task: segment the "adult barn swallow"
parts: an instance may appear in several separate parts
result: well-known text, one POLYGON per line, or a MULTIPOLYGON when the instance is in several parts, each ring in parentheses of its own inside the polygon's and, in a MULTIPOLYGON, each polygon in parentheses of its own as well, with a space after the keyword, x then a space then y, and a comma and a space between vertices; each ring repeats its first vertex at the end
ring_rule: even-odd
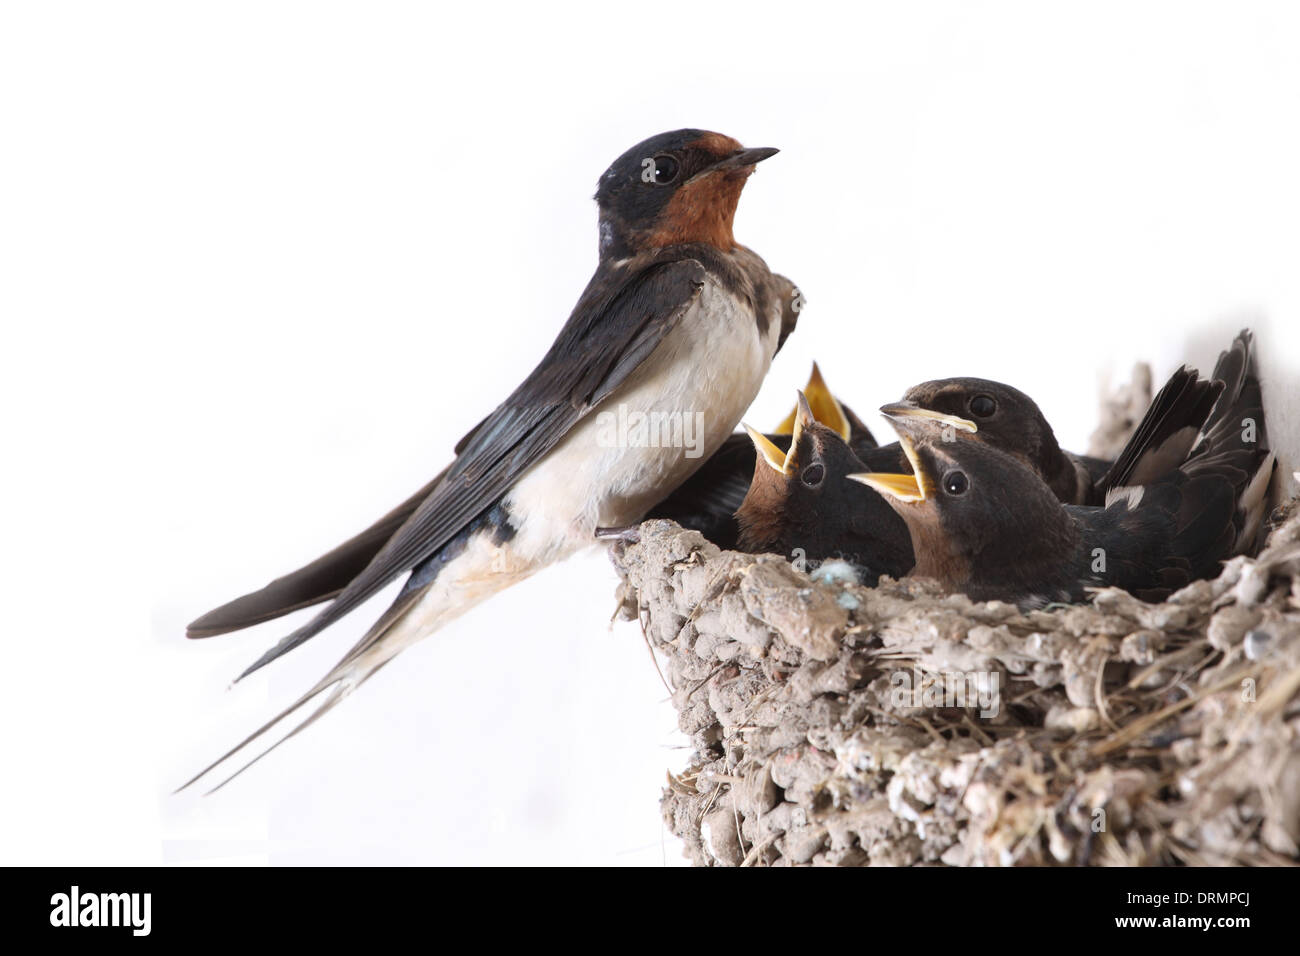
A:
POLYGON ((291 736, 324 713, 405 648, 496 592, 594 542, 596 527, 634 523, 697 469, 731 434, 796 320, 795 287, 733 238, 733 221, 740 195, 756 164, 778 152, 772 148, 748 148, 720 133, 685 128, 652 137, 626 151, 601 175, 595 197, 599 211, 599 261, 593 276, 551 348, 518 388, 456 446, 454 462, 431 482, 369 529, 307 566, 204 615, 188 626, 189 637, 205 637, 239 629, 328 599, 331 603, 251 664, 241 677, 269 663, 343 617, 404 572, 410 574, 393 604, 339 662, 298 701, 200 774, 205 775, 284 718, 328 691, 315 709, 286 736, 291 736))
POLYGON ((737 513, 742 551, 775 553, 817 561, 833 558, 843 559, 863 569, 864 582, 874 586, 881 573, 899 578, 913 567, 912 547, 906 525, 877 493, 845 479, 848 475, 870 468, 895 470, 903 466, 903 456, 898 444, 887 447, 851 447, 840 432, 817 421, 808 401, 801 391, 788 452, 753 429, 748 430, 757 453, 751 485, 737 513))
MULTIPOLYGON (((701 533, 721 548, 734 550, 740 546, 740 533, 736 515, 750 487, 756 459, 755 447, 747 433, 743 431, 732 434, 705 464, 665 499, 652 508, 646 518, 667 518, 701 533)), ((815 362, 804 393, 816 421, 834 430, 860 456, 877 447, 877 442, 867 426, 831 392, 815 362)), ((784 453, 788 449, 798 411, 798 406, 765 438, 784 453)))
POLYGON ((1218 393, 1213 383, 1200 379, 1194 370, 1180 367, 1156 396, 1135 433, 1141 439, 1128 446, 1136 452, 1140 448, 1142 456, 1117 463, 1063 451, 1043 413, 1029 396, 1010 385, 978 378, 954 378, 925 382, 908 389, 902 402, 882 410, 887 416, 894 410, 929 411, 967 420, 976 426, 976 431, 952 430, 949 436, 985 442, 1020 459, 1043 479, 1059 500, 1068 504, 1103 504, 1108 489, 1119 484, 1141 484, 1183 462, 1218 393))
MULTIPOLYGON (((1219 358, 1214 373, 1216 400, 1196 434, 1185 460, 1144 484, 1114 485, 1102 506, 1062 505, 1040 476, 1018 458, 986 442, 943 440, 941 424, 910 409, 891 408, 913 473, 865 473, 853 477, 881 493, 907 523, 917 558, 915 575, 931 577, 978 600, 1001 599, 1028 608, 1085 599, 1088 588, 1118 586, 1146 599, 1159 599, 1196 579, 1214 575, 1224 559, 1256 547, 1274 462, 1266 444, 1259 382, 1252 369, 1250 334, 1243 331, 1219 358)), ((1143 461, 1153 437, 1138 430, 1119 460, 1143 461)))

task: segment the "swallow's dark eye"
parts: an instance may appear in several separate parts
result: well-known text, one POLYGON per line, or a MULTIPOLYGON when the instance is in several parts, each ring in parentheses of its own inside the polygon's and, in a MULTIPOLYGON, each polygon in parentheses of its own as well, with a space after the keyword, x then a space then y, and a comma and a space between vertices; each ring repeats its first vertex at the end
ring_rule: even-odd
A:
POLYGON ((677 178, 680 166, 677 160, 668 155, 659 155, 654 157, 654 170, 653 177, 655 184, 669 184, 677 178))
POLYGON ((961 471, 957 470, 953 470, 948 472, 943 476, 942 483, 943 490, 948 494, 954 496, 959 496, 965 493, 969 487, 969 483, 966 475, 961 471))
POLYGON ((801 474, 801 479, 803 483, 810 487, 816 487, 820 485, 824 479, 825 473, 825 469, 823 465, 819 463, 813 463, 806 467, 801 474))
POLYGON ((992 416, 997 410, 997 403, 991 396, 984 394, 974 396, 970 401, 969 406, 970 412, 977 417, 982 418, 987 418, 992 416))

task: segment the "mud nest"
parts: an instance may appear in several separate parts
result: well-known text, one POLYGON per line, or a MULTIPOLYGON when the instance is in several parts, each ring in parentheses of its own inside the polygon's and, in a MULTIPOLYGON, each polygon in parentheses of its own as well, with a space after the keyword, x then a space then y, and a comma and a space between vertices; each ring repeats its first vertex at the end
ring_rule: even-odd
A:
POLYGON ((661 810, 697 865, 1162 865, 1289 864, 1300 861, 1300 518, 1294 501, 1274 514, 1269 542, 1257 558, 1233 558, 1216 580, 1196 582, 1160 604, 1147 604, 1117 589, 1098 590, 1091 603, 1023 613, 1001 602, 975 603, 923 580, 883 581, 877 589, 860 587, 848 566, 829 562, 809 574, 781 557, 721 551, 698 533, 664 520, 641 525, 638 541, 614 546, 622 613, 642 624, 693 750, 688 767, 669 775, 661 810))

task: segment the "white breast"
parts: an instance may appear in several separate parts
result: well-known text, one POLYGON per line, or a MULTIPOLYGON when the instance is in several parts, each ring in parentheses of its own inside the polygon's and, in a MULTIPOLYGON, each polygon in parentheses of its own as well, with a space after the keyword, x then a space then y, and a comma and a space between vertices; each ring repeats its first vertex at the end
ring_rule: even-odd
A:
POLYGON ((520 533, 516 543, 522 552, 553 559, 592 542, 595 527, 630 525, 690 475, 724 442, 757 394, 774 354, 780 327, 779 311, 769 317, 767 333, 761 337, 751 307, 723 288, 707 281, 696 303, 642 365, 599 408, 586 416, 554 450, 522 477, 505 501, 520 533), (659 428, 637 430, 638 414, 659 428))
POLYGON ((547 564, 593 543, 595 527, 630 525, 698 468, 725 440, 755 396, 772 360, 780 328, 780 313, 770 316, 768 333, 760 338, 750 307, 723 290, 707 283, 696 303, 645 362, 596 410, 586 416, 550 454, 521 477, 505 500, 517 533, 500 545, 491 529, 477 532, 413 606, 365 653, 337 672, 349 690, 382 663, 485 598, 525 578, 547 564), (704 423, 700 434, 690 434, 691 446, 635 447, 610 441, 597 413, 610 412, 617 416, 621 407, 625 414, 688 414, 704 423))

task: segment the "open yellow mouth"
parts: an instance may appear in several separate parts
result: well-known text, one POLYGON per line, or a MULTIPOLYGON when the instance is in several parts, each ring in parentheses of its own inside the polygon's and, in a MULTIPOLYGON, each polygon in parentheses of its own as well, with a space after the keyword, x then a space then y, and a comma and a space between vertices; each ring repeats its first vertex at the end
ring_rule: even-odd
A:
POLYGON ((921 418, 937 422, 970 433, 976 433, 978 429, 977 424, 969 420, 924 408, 909 402, 904 402, 882 406, 879 412, 887 417, 895 419, 921 418))
POLYGON ((792 474, 793 469, 790 463, 790 454, 784 452, 763 434, 747 424, 741 423, 751 439, 759 456, 771 467, 776 471, 784 475, 792 474))
POLYGON ((793 417, 790 448, 785 454, 768 438, 747 424, 742 424, 755 446, 757 453, 771 467, 784 476, 792 476, 797 469, 796 453, 804 429, 815 422, 815 418, 805 394, 801 390, 798 394, 798 402, 793 417))
POLYGON ((906 436, 900 436, 900 444, 913 468, 914 474, 871 472, 849 474, 847 477, 870 487, 883 495, 904 502, 918 502, 926 500, 928 490, 932 490, 933 486, 916 454, 914 445, 906 436))
MULTIPOLYGON (((836 431, 843 440, 847 441, 850 434, 850 423, 840 404, 825 381, 816 362, 814 362, 809 380, 803 391, 813 416, 814 420, 836 431)), ((793 433, 799 412, 799 405, 777 426, 774 433, 782 435, 793 433)))

